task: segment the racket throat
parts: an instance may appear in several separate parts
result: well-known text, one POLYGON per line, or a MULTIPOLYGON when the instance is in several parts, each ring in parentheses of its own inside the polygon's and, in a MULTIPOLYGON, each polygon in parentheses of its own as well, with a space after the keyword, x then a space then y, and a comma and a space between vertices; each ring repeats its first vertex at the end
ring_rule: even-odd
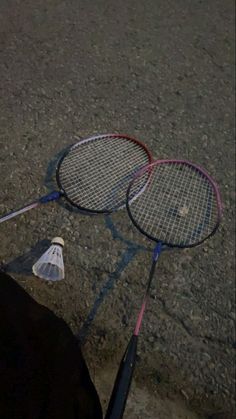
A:
POLYGON ((49 203, 47 202, 53 201, 58 199, 63 195, 62 192, 56 191, 54 191, 44 196, 39 199, 39 203, 42 204, 49 203))
POLYGON ((162 243, 160 240, 155 247, 153 253, 153 261, 157 262, 158 259, 161 253, 162 249, 162 243))
POLYGON ((154 249, 152 259, 152 264, 150 272, 147 286, 145 295, 140 312, 139 313, 134 332, 134 336, 138 336, 140 331, 146 306, 148 302, 149 294, 151 285, 155 271, 156 265, 162 249, 162 243, 160 242, 159 241, 154 249))

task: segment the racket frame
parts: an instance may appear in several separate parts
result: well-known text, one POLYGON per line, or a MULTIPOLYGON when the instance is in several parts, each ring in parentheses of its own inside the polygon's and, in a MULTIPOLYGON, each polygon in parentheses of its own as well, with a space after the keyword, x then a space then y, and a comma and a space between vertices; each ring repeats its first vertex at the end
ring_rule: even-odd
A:
POLYGON ((219 190, 217 185, 207 172, 200 167, 186 160, 158 160, 148 165, 145 166, 135 174, 128 188, 126 198, 126 205, 129 216, 137 229, 147 237, 156 243, 153 253, 153 258, 145 293, 138 315, 134 331, 121 361, 117 374, 111 397, 109 403, 105 419, 121 419, 123 416, 130 388, 135 366, 138 338, 140 331, 149 297, 151 284, 155 273, 157 262, 161 254, 162 250, 164 250, 162 246, 171 248, 176 247, 180 248, 195 247, 213 235, 218 228, 222 214, 222 207, 219 190), (211 184, 216 195, 217 202, 218 218, 215 226, 212 232, 202 240, 197 243, 189 245, 173 245, 169 243, 161 241, 145 232, 137 223, 133 217, 129 205, 130 205, 129 194, 131 188, 136 179, 144 174, 145 172, 150 171, 149 181, 151 181, 151 176, 152 168, 156 165, 165 163, 182 163, 190 166, 194 168, 207 178, 210 183, 211 184))
POLYGON ((151 177, 152 168, 158 165, 163 164, 174 164, 174 163, 187 165, 193 168, 200 173, 205 176, 211 185, 214 191, 216 196, 218 216, 216 224, 214 228, 209 235, 208 235, 201 240, 195 243, 187 245, 174 244, 161 240, 162 245, 167 246, 171 248, 191 248, 199 245, 209 238, 214 235, 219 226, 221 220, 222 214, 222 206, 220 194, 219 189, 216 183, 206 171, 199 166, 187 160, 177 160, 166 159, 160 160, 153 161, 149 164, 140 169, 134 176, 128 187, 126 195, 126 207, 130 218, 132 222, 135 226, 140 232, 151 240, 157 243, 161 241, 160 240, 155 237, 151 235, 141 228, 134 218, 131 211, 130 206, 129 194, 133 184, 137 178, 141 177, 145 172, 150 171, 150 181, 151 177))
MULTIPOLYGON (((62 185, 60 178, 60 168, 64 160, 69 153, 75 148, 79 147, 79 146, 88 142, 97 140, 100 138, 107 138, 105 137, 114 138, 124 138, 138 145, 143 148, 147 155, 150 165, 153 161, 152 155, 144 143, 134 138, 127 135, 117 134, 103 134, 97 135, 83 139, 74 144, 66 150, 60 159, 57 165, 56 172, 56 179, 61 195, 66 198, 67 201, 74 207, 82 211, 92 214, 110 214, 114 212, 113 209, 107 210, 96 210, 88 209, 85 207, 75 204, 68 196, 65 190, 62 185)), ((131 200, 133 201, 139 195, 137 195, 131 200)), ((115 211, 122 208, 123 207, 118 207, 115 211)), ((126 205, 124 203, 124 208, 126 205)))

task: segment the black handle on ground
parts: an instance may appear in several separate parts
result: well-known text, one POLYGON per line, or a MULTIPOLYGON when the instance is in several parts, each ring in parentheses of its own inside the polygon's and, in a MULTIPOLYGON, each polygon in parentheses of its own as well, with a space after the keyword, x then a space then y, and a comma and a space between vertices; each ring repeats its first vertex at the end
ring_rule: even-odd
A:
POLYGON ((124 412, 128 395, 135 365, 137 348, 138 336, 133 335, 130 340, 124 355, 120 364, 113 389, 105 419, 122 419, 124 412))

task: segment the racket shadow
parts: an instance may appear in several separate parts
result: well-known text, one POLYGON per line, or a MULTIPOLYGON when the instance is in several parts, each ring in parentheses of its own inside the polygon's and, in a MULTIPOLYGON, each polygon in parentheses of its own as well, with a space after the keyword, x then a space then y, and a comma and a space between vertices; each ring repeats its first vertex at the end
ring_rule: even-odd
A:
POLYGON ((90 327, 93 322, 100 307, 107 295, 111 292, 115 285, 118 281, 123 271, 127 268, 129 264, 136 256, 139 252, 146 251, 151 252, 151 250, 145 247, 123 237, 121 233, 117 228, 114 223, 111 215, 105 215, 104 218, 106 228, 110 230, 113 240, 118 240, 124 244, 126 248, 117 263, 114 271, 107 276, 106 280, 94 302, 92 307, 77 335, 77 337, 81 344, 84 344, 89 334, 90 327))
MULTIPOLYGON (((118 240, 124 245, 125 249, 117 263, 114 271, 107 276, 106 280, 99 293, 94 301, 93 305, 88 314, 81 328, 76 336, 80 343, 80 344, 84 344, 89 334, 89 330, 95 318, 98 311, 104 300, 109 294, 112 290, 119 279, 122 273, 139 253, 142 252, 152 253, 152 249, 139 244, 124 237, 115 224, 113 220, 111 215, 105 215, 104 218, 105 223, 105 227, 110 230, 113 240, 118 240)), ((168 248, 164 245, 164 250, 168 251, 173 250, 168 248)))
POLYGON ((84 344, 88 336, 90 327, 94 320, 99 309, 105 298, 112 290, 119 279, 121 274, 124 270, 134 258, 139 251, 136 247, 132 247, 127 248, 118 262, 114 271, 108 275, 105 283, 101 289, 97 297, 94 302, 92 307, 83 325, 79 331, 77 337, 81 344, 84 344))

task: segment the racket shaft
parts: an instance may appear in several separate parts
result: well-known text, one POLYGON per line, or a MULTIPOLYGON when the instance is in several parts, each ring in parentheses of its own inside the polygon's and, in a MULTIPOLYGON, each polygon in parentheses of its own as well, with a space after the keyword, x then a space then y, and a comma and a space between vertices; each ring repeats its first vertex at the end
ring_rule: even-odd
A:
POLYGON ((43 197, 42 197, 35 201, 17 210, 12 211, 5 215, 1 217, 0 218, 0 223, 7 221, 13 218, 30 210, 37 207, 38 205, 42 204, 58 199, 61 195, 61 193, 56 191, 53 192, 43 197))
POLYGON ((30 204, 17 210, 10 212, 4 216, 0 218, 0 223, 7 221, 19 215, 32 209, 37 207, 39 204, 39 202, 37 201, 35 202, 30 204))
POLYGON ((130 340, 121 362, 116 378, 111 397, 105 419, 121 419, 123 416, 129 391, 135 365, 136 357, 138 336, 133 335, 130 340))
POLYGON ((149 275, 145 296, 139 313, 134 332, 133 336, 131 338, 119 367, 108 408, 107 413, 105 419, 121 419, 123 415, 132 379, 133 373, 135 366, 137 347, 138 337, 142 322, 148 298, 150 288, 155 271, 156 266, 158 258, 161 252, 161 242, 158 242, 154 250, 153 255, 153 259, 151 269, 149 275))
POLYGON ((140 312, 139 313, 135 328, 134 335, 136 335, 137 336, 139 334, 143 319, 144 314, 148 300, 149 293, 152 281, 155 271, 157 260, 159 253, 156 258, 154 256, 150 272, 147 286, 145 295, 140 312))

